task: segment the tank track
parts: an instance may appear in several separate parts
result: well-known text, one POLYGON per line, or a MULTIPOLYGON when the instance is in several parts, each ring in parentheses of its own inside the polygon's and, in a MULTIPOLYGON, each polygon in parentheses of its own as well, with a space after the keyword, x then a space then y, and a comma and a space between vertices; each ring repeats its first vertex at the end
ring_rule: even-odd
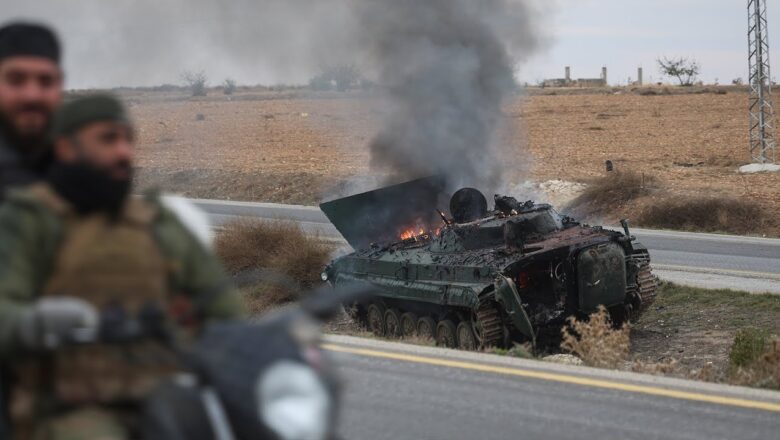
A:
POLYGON ((650 265, 650 256, 646 253, 638 253, 631 256, 635 264, 638 264, 637 283, 628 287, 628 294, 633 297, 639 300, 639 312, 644 310, 653 303, 657 294, 657 289, 659 282, 657 276, 652 273, 652 269, 650 265))
POLYGON ((478 337, 481 347, 501 346, 504 338, 504 330, 501 316, 496 304, 490 300, 482 299, 476 312, 475 333, 478 337))

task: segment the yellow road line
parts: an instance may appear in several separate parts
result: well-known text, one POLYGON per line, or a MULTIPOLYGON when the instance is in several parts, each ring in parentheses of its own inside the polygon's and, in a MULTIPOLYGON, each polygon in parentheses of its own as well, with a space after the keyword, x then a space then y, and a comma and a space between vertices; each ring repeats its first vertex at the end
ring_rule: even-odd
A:
POLYGON ((367 349, 349 347, 333 344, 323 344, 325 350, 371 357, 388 359, 453 368, 521 377, 614 390, 716 404, 769 411, 780 412, 780 403, 773 403, 684 391, 680 391, 644 385, 639 385, 553 373, 469 362, 396 353, 367 349))

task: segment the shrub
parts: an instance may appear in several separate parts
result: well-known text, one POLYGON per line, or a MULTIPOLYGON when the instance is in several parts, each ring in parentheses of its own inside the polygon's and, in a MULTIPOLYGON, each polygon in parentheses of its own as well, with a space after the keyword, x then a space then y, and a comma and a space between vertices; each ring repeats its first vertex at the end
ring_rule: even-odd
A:
POLYGON ((590 315, 588 321, 580 321, 573 317, 568 318, 568 325, 562 328, 562 335, 561 350, 577 355, 586 365, 603 368, 617 368, 629 358, 629 327, 625 324, 617 329, 613 327, 607 310, 601 305, 598 311, 590 315))
POLYGON ((730 365, 734 368, 744 367, 755 362, 764 351, 767 345, 769 336, 767 331, 753 328, 747 328, 737 332, 729 354, 730 365))
POLYGON ((733 198, 702 198, 677 196, 679 197, 666 197, 647 206, 641 211, 637 219, 637 224, 647 227, 667 229, 690 230, 709 232, 725 232, 739 234, 762 232, 772 227, 775 220, 766 210, 753 201, 733 198))
POLYGON ((584 191, 567 206, 565 210, 576 216, 590 216, 596 214, 603 214, 611 211, 618 206, 629 202, 650 193, 650 188, 655 184, 656 180, 653 176, 638 173, 631 171, 614 171, 601 178, 589 184, 584 191))
POLYGON ((326 66, 322 68, 320 74, 310 79, 309 84, 310 88, 317 91, 324 91, 331 90, 335 87, 336 90, 344 92, 352 88, 361 86, 362 76, 358 67, 354 65, 336 65, 332 66, 326 66))
MULTIPOLYGON (((732 373, 731 382, 735 384, 775 389, 780 389, 780 338, 764 339, 763 350, 756 355, 755 349, 761 341, 761 334, 747 336, 747 340, 738 342, 738 338, 735 338, 734 347, 740 346, 738 350, 740 354, 739 361, 742 362, 755 355, 755 358, 742 366, 737 367, 732 373)), ((730 358, 734 364, 730 352, 730 358)))
POLYGON ((248 305, 252 312, 261 312, 270 308, 296 300, 302 292, 311 289, 321 282, 320 274, 330 255, 331 249, 316 237, 307 236, 296 224, 277 222, 243 220, 229 224, 217 235, 215 242, 216 251, 228 271, 234 275, 254 271, 259 274, 259 280, 245 289, 248 305))
POLYGON ((227 95, 231 95, 236 91, 237 85, 236 81, 230 78, 227 78, 223 83, 222 88, 223 86, 223 94, 227 95))
POLYGON ((309 81, 309 85, 312 90, 317 91, 329 91, 333 89, 333 84, 331 79, 323 74, 314 77, 309 81))
POLYGON ((185 71, 181 76, 187 87, 190 91, 192 96, 206 96, 206 91, 207 77, 204 71, 195 72, 185 71))

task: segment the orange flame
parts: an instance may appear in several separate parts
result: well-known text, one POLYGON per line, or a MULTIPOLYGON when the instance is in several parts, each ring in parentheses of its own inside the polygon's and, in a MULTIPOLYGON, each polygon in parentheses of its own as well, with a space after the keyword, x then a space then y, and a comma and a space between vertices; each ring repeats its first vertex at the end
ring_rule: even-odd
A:
POLYGON ((429 239, 432 236, 437 236, 442 228, 438 228, 431 231, 427 231, 424 227, 419 225, 403 230, 399 235, 399 237, 402 241, 411 240, 417 241, 429 239))

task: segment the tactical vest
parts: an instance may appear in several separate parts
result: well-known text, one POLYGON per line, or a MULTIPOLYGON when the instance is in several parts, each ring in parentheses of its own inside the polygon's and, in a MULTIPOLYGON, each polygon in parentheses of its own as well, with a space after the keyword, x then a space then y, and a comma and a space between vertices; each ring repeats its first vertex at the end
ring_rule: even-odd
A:
MULTIPOLYGON (((164 307, 171 298, 169 283, 170 267, 155 240, 152 228, 158 212, 153 204, 138 198, 130 198, 118 217, 113 219, 102 213, 80 216, 47 185, 34 185, 30 191, 38 201, 48 207, 61 221, 62 227, 58 249, 52 261, 51 273, 43 286, 42 295, 72 296, 84 299, 100 310, 109 305, 121 305, 128 314, 136 313, 140 307, 151 302, 164 307)), ((98 345, 66 348, 48 357, 27 362, 19 373, 20 395, 46 396, 48 401, 61 405, 99 404, 140 399, 161 379, 176 368, 173 354, 156 342, 149 342, 119 346, 98 345)), ((39 412, 39 408, 31 411, 20 409, 22 413, 39 412)))

